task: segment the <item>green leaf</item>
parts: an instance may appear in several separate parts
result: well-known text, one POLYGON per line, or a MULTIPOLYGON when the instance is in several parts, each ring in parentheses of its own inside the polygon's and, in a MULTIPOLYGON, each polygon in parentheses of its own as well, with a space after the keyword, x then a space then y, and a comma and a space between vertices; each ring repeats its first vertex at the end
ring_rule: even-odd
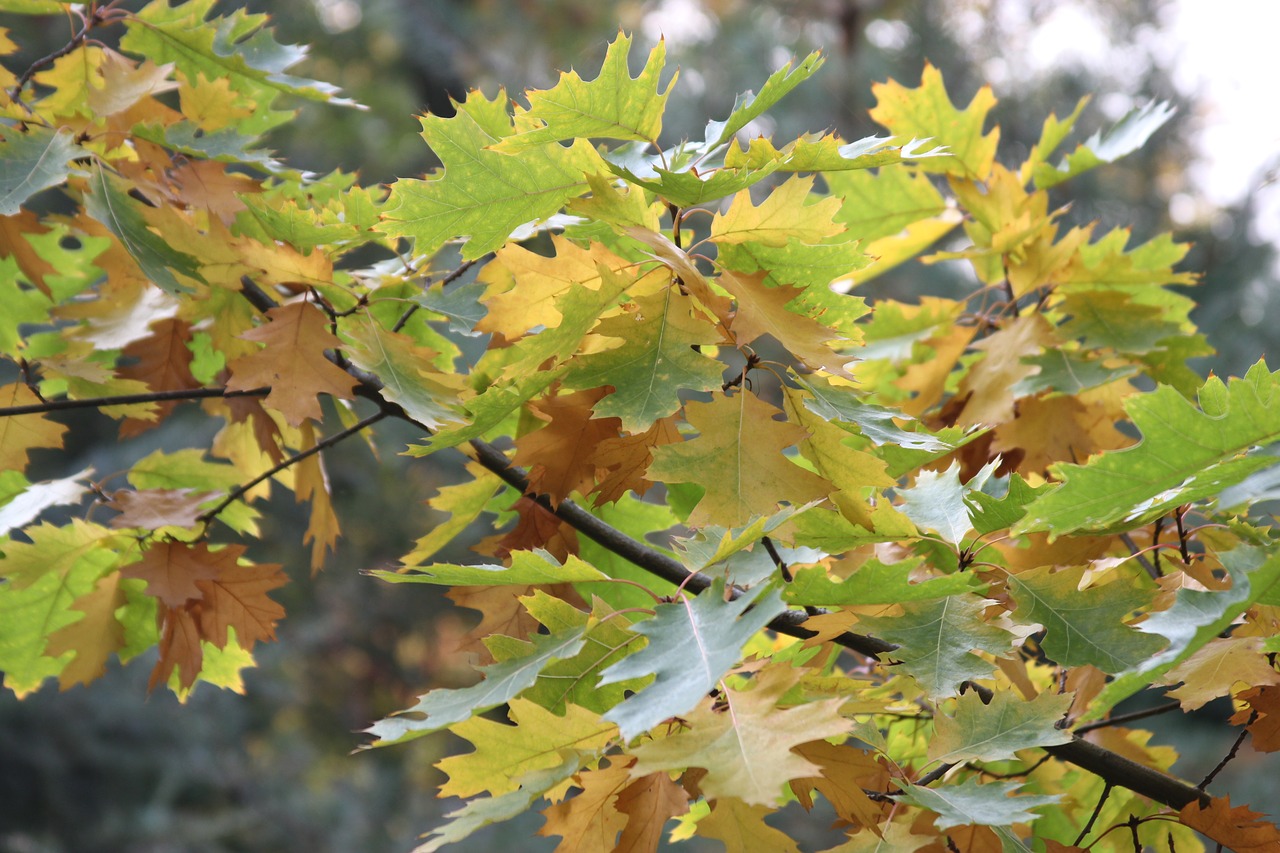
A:
POLYGON ((1183 588, 1178 590, 1173 607, 1152 614, 1136 628, 1156 638, 1167 638, 1170 646, 1163 651, 1137 663, 1108 684, 1091 704, 1082 718, 1082 722, 1102 718, 1117 704, 1142 689, 1229 629, 1248 608, 1259 601, 1274 597, 1280 583, 1280 554, 1249 546, 1242 546, 1218 555, 1231 580, 1230 589, 1214 591, 1183 588))
POLYGON ((84 201, 86 211, 116 236, 147 278, 172 296, 194 293, 193 289, 179 280, 174 273, 203 282, 198 259, 169 245, 167 240, 151 230, 134 201, 101 166, 95 166, 89 180, 91 193, 84 201))
POLYGON ((571 554, 562 566, 545 550, 531 551, 513 551, 511 555, 512 566, 435 564, 424 566, 407 566, 397 571, 375 570, 366 573, 391 583, 424 583, 441 585, 532 585, 606 580, 608 576, 571 554))
POLYGON ((446 821, 426 835, 428 840, 414 849, 413 853, 433 853, 446 845, 462 841, 478 830, 490 825, 506 821, 525 813, 543 794, 567 780, 581 768, 582 759, 578 753, 571 751, 560 755, 560 762, 557 766, 530 772, 519 779, 517 789, 501 796, 480 798, 469 802, 461 808, 445 815, 446 821))
POLYGON ((1103 385, 1136 373, 1138 369, 1132 365, 1107 366, 1103 359, 1088 358, 1060 349, 1051 349, 1041 354, 1022 358, 1023 363, 1037 366, 1039 371, 1020 380, 1010 389, 1015 398, 1035 395, 1043 390, 1075 395, 1083 391, 1103 385))
POLYGON ((974 529, 966 496, 981 489, 994 471, 999 462, 993 461, 982 468, 968 483, 962 484, 959 479, 960 467, 958 460, 954 462, 942 473, 926 470, 919 472, 914 487, 897 490, 904 503, 899 509, 923 531, 933 531, 953 545, 957 545, 974 529))
POLYGON ((377 739, 368 747, 379 747, 411 740, 466 720, 475 714, 508 702, 534 683, 542 670, 554 660, 572 657, 580 652, 585 641, 585 626, 555 634, 534 635, 529 645, 531 653, 480 668, 485 680, 470 687, 455 689, 436 689, 420 696, 416 705, 374 723, 367 731, 377 739))
POLYGON ((168 0, 156 0, 125 20, 127 31, 121 42, 122 49, 147 57, 158 65, 171 62, 193 84, 201 74, 208 80, 227 79, 233 90, 263 100, 258 105, 265 112, 276 94, 289 94, 320 101, 350 105, 354 102, 334 97, 338 89, 332 85, 285 74, 285 70, 306 58, 306 48, 277 43, 264 25, 267 16, 237 11, 231 15, 210 19, 216 0, 191 0, 171 7, 168 0))
POLYGON ((369 314, 363 313, 339 326, 343 336, 350 345, 343 350, 354 365, 377 377, 383 383, 379 392, 386 401, 399 405, 414 421, 432 429, 461 421, 456 389, 452 386, 455 377, 437 372, 432 362, 435 352, 418 346, 406 335, 388 330, 369 314))
POLYGON ((725 168, 696 171, 691 168, 672 170, 653 165, 633 170, 634 164, 621 164, 609 159, 608 169, 627 182, 644 188, 670 203, 680 207, 690 207, 705 204, 734 194, 750 187, 762 180, 780 167, 781 161, 776 161, 760 168, 725 168))
POLYGON ((902 615, 882 617, 863 617, 858 624, 866 632, 899 646, 890 656, 917 681, 930 697, 936 699, 955 695, 962 682, 989 676, 994 670, 993 665, 973 654, 972 650, 981 650, 997 655, 1006 654, 1014 641, 1012 635, 986 621, 984 617, 985 601, 975 596, 957 595, 937 600, 904 603, 902 615))
POLYGON ((820 376, 791 374, 795 379, 813 394, 812 398, 806 397, 804 401, 807 408, 827 420, 857 425, 860 432, 877 445, 891 445, 910 450, 917 450, 942 454, 955 449, 951 444, 930 433, 908 431, 899 426, 896 422, 917 423, 913 418, 899 411, 864 402, 860 394, 852 387, 835 385, 820 376))
POLYGON ((1052 537, 1081 530, 1100 531, 1139 527, 1181 505, 1214 495, 1276 461, 1275 457, 1250 453, 1252 448, 1280 440, 1280 373, 1270 374, 1264 361, 1256 363, 1243 378, 1232 378, 1227 385, 1215 377, 1206 381, 1199 391, 1199 410, 1173 389, 1165 386, 1152 393, 1131 397, 1124 407, 1143 439, 1133 447, 1096 456, 1087 465, 1058 465, 1057 472, 1066 482, 1030 504, 1026 517, 1013 532, 1048 531, 1052 537))
POLYGON ((794 605, 838 606, 879 605, 944 598, 949 596, 985 592, 986 584, 973 573, 964 572, 912 582, 909 575, 920 563, 919 558, 889 565, 870 559, 846 578, 832 578, 822 566, 809 566, 795 570, 793 581, 783 588, 784 600, 794 605))
POLYGON ((1007 494, 999 498, 980 491, 972 491, 964 496, 975 532, 981 535, 1012 527, 1024 517, 1026 506, 1048 487, 1044 485, 1034 488, 1030 487, 1022 477, 1015 473, 1009 477, 1007 494))
POLYGON ((434 285, 414 297, 414 301, 425 308, 448 319, 450 328, 464 334, 474 334, 475 325, 486 315, 487 309, 480 303, 479 299, 485 288, 476 282, 464 285, 452 285, 446 290, 443 284, 434 285))
POLYGON ((971 760, 990 761, 1014 759, 1018 750, 1062 744, 1072 741, 1071 733, 1057 726, 1064 720, 1073 700, 1072 695, 1043 692, 1028 702, 1008 691, 996 692, 988 705, 975 693, 970 692, 958 697, 954 716, 935 715, 935 735, 929 742, 928 753, 930 760, 950 764, 971 760))
POLYGON ((597 598, 590 615, 561 600, 537 589, 532 595, 520 598, 528 612, 553 633, 581 626, 586 627, 583 649, 575 656, 554 661, 543 669, 534 685, 521 695, 557 714, 563 714, 568 705, 577 705, 602 715, 644 684, 641 678, 601 685, 597 683, 602 671, 633 652, 642 641, 639 635, 630 630, 626 619, 616 617, 607 605, 597 598))
POLYGON ((690 711, 741 658, 743 645, 785 608, 775 588, 762 594, 763 586, 750 589, 732 601, 724 601, 724 582, 718 578, 709 589, 697 596, 682 595, 675 603, 658 605, 654 618, 636 623, 632 629, 648 638, 648 646, 604 670, 600 681, 602 685, 653 674, 654 681, 606 713, 604 718, 618 724, 623 740, 628 742, 664 720, 690 711))
POLYGON ((826 174, 824 178, 832 195, 843 198, 843 205, 834 220, 847 227, 846 238, 864 241, 863 251, 867 242, 896 235, 915 223, 941 216, 947 210, 947 202, 926 176, 900 168, 888 168, 875 173, 867 171, 849 171, 826 174))
MULTIPOLYGON (((970 825, 1006 827, 1016 823, 1031 823, 1039 817, 1028 809, 1053 804, 1061 801, 1061 795, 1008 796, 1023 786, 1017 782, 983 784, 975 776, 936 790, 914 785, 908 786, 898 800, 935 812, 938 816, 936 826, 940 829, 970 825)), ((1028 850, 1015 837, 1012 842, 1016 850, 1028 850)), ((1010 842, 1003 838, 1008 851, 1010 842)))
POLYGON ((570 139, 591 137, 655 142, 661 132, 663 112, 675 78, 669 82, 665 91, 658 91, 659 79, 665 64, 666 46, 662 40, 652 49, 642 71, 635 79, 629 75, 628 60, 632 37, 620 33, 610 45, 597 78, 586 82, 574 71, 563 73, 554 88, 525 92, 530 108, 516 113, 516 125, 520 132, 496 144, 493 149, 505 153, 519 153, 546 143, 570 139))
POLYGON ((1022 625, 1041 624, 1047 633, 1041 645, 1047 656, 1061 666, 1070 667, 1090 664, 1108 673, 1121 672, 1145 661, 1167 644, 1163 639, 1125 624, 1122 620, 1151 599, 1150 583, 1143 584, 1136 575, 1117 575, 1110 582, 1080 590, 1079 586, 1085 570, 1081 565, 1054 572, 1051 565, 1012 575, 1008 578, 1009 592, 1018 605, 1013 617, 1022 625))
MULTIPOLYGON (((1166 102, 1152 101, 1141 107, 1133 109, 1108 130, 1098 132, 1064 159, 1057 168, 1044 163, 1036 165, 1033 170, 1036 188, 1046 189, 1104 163, 1111 163, 1142 147, 1151 135, 1171 119, 1177 110, 1166 102)), ((1082 102, 1068 122, 1073 120, 1083 106, 1082 102)))
POLYGON ((518 227, 551 217, 569 199, 586 191, 586 174, 601 172, 605 166, 587 140, 577 139, 569 149, 552 142, 511 155, 494 150, 495 144, 514 132, 500 93, 495 101, 487 101, 474 92, 450 119, 429 115, 421 119, 422 135, 442 163, 443 169, 427 180, 401 179, 395 182, 383 213, 384 229, 389 235, 413 237, 417 254, 431 254, 448 242, 464 237, 463 260, 475 259, 503 245, 518 227))
POLYGON ((469 417, 456 427, 445 427, 434 434, 423 444, 409 446, 405 452, 412 456, 427 456, 440 450, 450 448, 482 436, 499 425, 524 404, 540 394, 562 375, 563 369, 528 373, 518 380, 509 384, 492 384, 481 394, 466 401, 463 405, 469 417))
POLYGON ((74 140, 74 134, 67 128, 51 129, 32 127, 24 133, 9 130, 0 142, 0 215, 11 216, 19 213, 21 207, 30 197, 47 188, 63 184, 70 173, 68 162, 82 151, 74 140))
POLYGON ((561 716, 525 699, 518 698, 511 701, 507 715, 509 723, 474 716, 451 727, 449 732, 472 743, 477 748, 472 752, 447 757, 435 765, 451 778, 440 789, 439 796, 469 797, 485 791, 498 796, 517 789, 523 775, 557 765, 561 755, 577 752, 582 754, 584 761, 616 737, 616 728, 589 710, 570 705, 561 716))
POLYGON ((748 91, 739 95, 729 116, 721 121, 711 121, 706 125, 705 142, 699 147, 705 151, 711 151, 726 143, 752 121, 762 115, 796 87, 814 74, 825 62, 820 51, 814 51, 796 66, 790 61, 772 74, 761 88, 758 94, 748 91))
POLYGON ((636 298, 634 310, 603 320, 592 330, 597 335, 620 340, 617 347, 577 358, 565 377, 566 386, 579 389, 611 386, 615 389, 593 407, 597 418, 619 417, 625 430, 634 433, 645 431, 657 420, 678 411, 682 402, 677 393, 683 390, 710 391, 720 386, 724 365, 693 348, 700 345, 714 345, 720 341, 720 332, 675 287, 668 287, 657 293, 636 298))

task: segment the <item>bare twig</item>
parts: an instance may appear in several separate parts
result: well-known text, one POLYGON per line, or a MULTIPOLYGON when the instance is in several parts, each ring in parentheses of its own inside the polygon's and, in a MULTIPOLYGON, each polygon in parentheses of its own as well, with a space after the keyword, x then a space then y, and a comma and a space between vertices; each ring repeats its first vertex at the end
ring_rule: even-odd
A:
POLYGON ((256 486, 289 467, 346 439, 388 416, 391 412, 380 410, 353 425, 318 442, 313 446, 281 461, 252 479, 235 488, 220 502, 214 507, 196 518, 203 523, 207 532, 208 526, 221 512, 256 486))
POLYGON ((1199 784, 1197 788, 1203 791, 1237 754, 1244 740, 1248 734, 1248 727, 1254 723, 1258 716, 1258 712, 1255 708, 1227 754, 1199 784))
POLYGON ((1097 803, 1086 824, 1081 830, 1079 834, 1073 842, 1072 846, 1079 847, 1092 828, 1098 817, 1113 787, 1110 781, 1104 781, 1104 787, 1097 803))

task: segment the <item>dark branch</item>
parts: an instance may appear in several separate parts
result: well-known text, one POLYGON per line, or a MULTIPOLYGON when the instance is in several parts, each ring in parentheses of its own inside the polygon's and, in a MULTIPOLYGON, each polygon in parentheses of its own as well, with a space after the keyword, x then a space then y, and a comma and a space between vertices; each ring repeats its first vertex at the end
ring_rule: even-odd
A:
POLYGON ((114 406, 155 402, 180 401, 208 398, 228 398, 250 396, 265 396, 272 390, 266 387, 253 389, 235 390, 214 387, 163 391, 70 400, 58 400, 20 406, 0 408, 0 418, 88 408, 99 409, 114 406))
POLYGON ((1177 710, 1180 706, 1180 702, 1175 701, 1151 708, 1144 709, 1078 726, 1073 731, 1079 736, 1093 730, 1122 724, 1166 713, 1170 711, 1177 710))

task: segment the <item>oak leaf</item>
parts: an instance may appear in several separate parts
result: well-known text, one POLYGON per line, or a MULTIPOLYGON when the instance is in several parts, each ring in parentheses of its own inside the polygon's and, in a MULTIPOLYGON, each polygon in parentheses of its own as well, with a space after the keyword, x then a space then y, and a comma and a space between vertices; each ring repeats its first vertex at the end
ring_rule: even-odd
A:
POLYGON ((160 608, 161 635, 157 644, 160 656, 152 671, 148 681, 148 691, 153 691, 158 684, 166 683, 176 668, 180 687, 187 688, 193 686, 200 672, 203 660, 202 639, 198 623, 198 614, 193 608, 180 606, 176 607, 164 607, 160 608))
POLYGON ((710 403, 690 402, 686 407, 686 419, 699 433, 698 438, 656 448, 647 476, 655 481, 703 484, 707 490, 690 515, 691 526, 719 525, 730 528, 745 525, 756 517, 772 514, 783 499, 795 505, 823 498, 834 489, 830 482, 795 465, 781 452, 806 438, 808 434, 802 427, 773 419, 780 411, 746 390, 733 395, 716 394, 710 403))
POLYGON ((850 724, 838 714, 843 697, 784 708, 777 707, 780 699, 798 680, 799 672, 784 664, 765 669, 756 675, 752 690, 725 689, 716 699, 706 698, 683 717, 687 727, 673 734, 641 743, 632 750, 638 760, 631 773, 638 776, 657 771, 699 767, 708 771, 698 784, 708 798, 737 798, 750 805, 774 806, 782 799, 782 785, 793 779, 818 776, 822 768, 798 754, 793 748, 809 742, 846 733, 850 724))
MULTIPOLYGON (((31 450, 39 448, 61 448, 63 436, 67 429, 64 425, 48 420, 41 414, 0 417, 0 470, 25 470, 31 450)), ((38 405, 42 401, 25 385, 18 382, 0 387, 0 407, 38 405)))
MULTIPOLYGON (((189 346, 192 337, 189 323, 175 318, 163 318, 151 324, 151 334, 131 342, 122 351, 121 356, 137 360, 120 368, 117 373, 122 378, 140 381, 154 391, 187 390, 201 387, 201 383, 193 376, 190 366, 194 356, 189 346)), ((121 437, 129 438, 155 426, 176 407, 177 401, 158 402, 155 416, 147 419, 128 419, 121 426, 121 437)))
POLYGON ((615 848, 616 853, 655 853, 661 841, 663 827, 668 819, 688 812, 688 797, 683 788, 671 780, 667 773, 657 772, 634 779, 616 795, 615 808, 626 817, 626 823, 615 848))
POLYGON ((681 440, 674 416, 657 420, 644 432, 607 438, 597 445, 591 460, 597 467, 597 473, 604 472, 591 494, 599 503, 611 503, 620 500, 629 489, 642 497, 654 483, 644 476, 652 462, 654 449, 661 446, 675 443, 681 440))
POLYGON ((266 344, 257 352, 237 359, 228 365, 231 375, 227 390, 247 390, 266 386, 272 389, 264 401, 266 405, 280 411, 291 426, 298 426, 308 418, 319 419, 322 415, 317 395, 325 393, 344 399, 351 399, 357 380, 327 359, 323 351, 341 346, 340 340, 329 331, 327 319, 320 310, 305 302, 294 303, 268 310, 270 322, 243 334, 241 338, 266 344))
POLYGON ((871 790, 882 790, 889 780, 889 771, 876 758, 874 753, 845 744, 837 745, 824 740, 817 740, 794 748, 795 753, 821 767, 821 775, 791 780, 791 788, 807 811, 812 808, 811 789, 815 789, 830 802, 840 820, 856 828, 870 828, 874 834, 881 835, 879 824, 885 809, 871 800, 864 791, 871 790))
POLYGON ((65 690, 77 684, 88 684, 105 674, 108 657, 124 645, 124 629, 116 617, 116 611, 127 602, 119 584, 119 573, 111 573, 100 579, 91 592, 77 599, 71 608, 85 614, 82 619, 50 633, 45 651, 46 656, 55 658, 72 651, 75 655, 58 676, 60 688, 65 690))
POLYGON ((598 388, 547 397, 530 404, 530 408, 537 417, 547 421, 547 425, 517 438, 514 462, 527 468, 531 492, 549 495, 553 505, 558 505, 575 491, 585 495, 595 484, 597 464, 593 457, 602 441, 618 438, 620 420, 610 417, 594 418, 592 408, 606 393, 605 389, 598 388))
POLYGON ((804 293, 801 289, 785 285, 770 287, 764 284, 764 274, 738 275, 725 272, 716 281, 736 299, 735 313, 730 327, 739 345, 749 344, 766 333, 785 347, 790 353, 810 367, 848 378, 852 378, 845 366, 854 358, 833 351, 826 343, 841 339, 838 333, 808 316, 788 310, 786 306, 804 293))
MULTIPOLYGON (((294 487, 295 497, 298 502, 310 501, 309 522, 303 536, 303 543, 312 545, 310 567, 313 575, 322 569, 326 553, 334 548, 340 534, 339 521, 332 505, 330 484, 320 453, 311 455, 294 466, 295 483, 294 487)), ((301 427, 301 452, 315 447, 316 440, 312 423, 306 420, 301 427)))
POLYGON ((710 240, 719 244, 757 243, 765 246, 783 247, 793 238, 806 243, 817 243, 845 229, 831 218, 841 210, 841 199, 829 197, 810 204, 814 177, 793 177, 778 187, 758 206, 752 206, 749 192, 744 190, 736 194, 726 212, 717 212, 712 219, 710 240))
MULTIPOLYGON (((199 616, 201 635, 219 648, 226 647, 229 628, 234 628, 236 641, 246 651, 250 651, 258 640, 274 640, 276 622, 285 616, 284 608, 267 596, 268 592, 286 584, 288 580, 279 564, 235 565, 226 565, 213 579, 197 579, 195 583, 203 594, 199 616)), ((237 561, 245 549, 239 546, 227 546, 223 551, 232 552, 237 561)))
POLYGON ((1268 685, 1259 687, 1254 687, 1237 694, 1235 698, 1240 702, 1245 703, 1248 707, 1237 712, 1229 719, 1232 725, 1246 725, 1252 736, 1252 746, 1260 752, 1274 752, 1280 749, 1280 687, 1268 685))
POLYGON ((1153 682, 1153 686, 1183 685, 1168 692, 1169 696, 1178 700, 1184 712, 1194 710, 1219 697, 1231 695, 1234 685, 1241 682, 1254 689, 1280 684, 1280 676, 1263 651, 1263 637, 1226 637, 1216 638, 1153 682))
POLYGON ((538 830, 538 836, 561 836, 562 840, 555 849, 561 853, 582 850, 616 850, 615 839, 627 822, 627 817, 618 811, 614 801, 630 780, 628 770, 629 760, 615 763, 605 763, 598 769, 584 771, 574 776, 572 784, 580 789, 579 793, 542 811, 547 823, 538 830))
POLYGON ((1022 361, 1023 357, 1037 355, 1053 342, 1049 325, 1040 314, 1029 314, 1019 317, 1003 328, 975 344, 972 348, 985 351, 986 357, 970 368, 956 393, 960 397, 969 396, 956 422, 959 426, 1002 424, 1012 419, 1014 414, 1013 386, 1020 380, 1036 371, 1036 367, 1022 361))
POLYGON ((1252 811, 1246 806, 1230 807, 1230 797, 1222 798, 1212 798, 1207 808, 1201 806, 1200 802, 1194 800, 1180 811, 1179 816, 1184 824, 1237 853, 1264 853, 1280 849, 1280 831, 1274 823, 1261 820, 1265 815, 1252 811))
POLYGON ((140 528, 151 532, 165 526, 191 527, 195 525, 201 513, 201 505, 220 494, 216 492, 198 491, 192 489, 152 489, 136 490, 120 489, 113 494, 109 505, 121 513, 110 521, 113 528, 140 528))
POLYGON ((719 840, 725 845, 726 851, 770 851, 774 853, 800 853, 800 849, 790 836, 766 823, 764 819, 775 811, 766 805, 750 804, 736 797, 720 797, 713 800, 710 814, 697 822, 698 836, 719 840))
POLYGON ((169 608, 179 608, 189 601, 204 599, 204 591, 197 585, 197 581, 208 581, 235 567, 238 554, 243 548, 231 547, 212 553, 204 543, 191 544, 169 541, 154 544, 143 552, 141 560, 122 567, 121 576, 127 578, 137 578, 147 582, 147 593, 158 599, 169 608))

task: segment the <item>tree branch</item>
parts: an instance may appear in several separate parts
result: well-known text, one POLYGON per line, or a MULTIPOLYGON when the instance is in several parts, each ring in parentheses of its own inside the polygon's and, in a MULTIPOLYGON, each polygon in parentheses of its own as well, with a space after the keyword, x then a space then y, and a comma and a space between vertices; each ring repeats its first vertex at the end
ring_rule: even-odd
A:
POLYGON ((272 390, 267 387, 242 390, 228 390, 224 388, 206 388, 173 390, 70 400, 66 399, 12 407, 0 408, 0 418, 88 408, 99 409, 114 406, 154 402, 181 401, 210 398, 229 398, 249 396, 265 396, 272 390))

